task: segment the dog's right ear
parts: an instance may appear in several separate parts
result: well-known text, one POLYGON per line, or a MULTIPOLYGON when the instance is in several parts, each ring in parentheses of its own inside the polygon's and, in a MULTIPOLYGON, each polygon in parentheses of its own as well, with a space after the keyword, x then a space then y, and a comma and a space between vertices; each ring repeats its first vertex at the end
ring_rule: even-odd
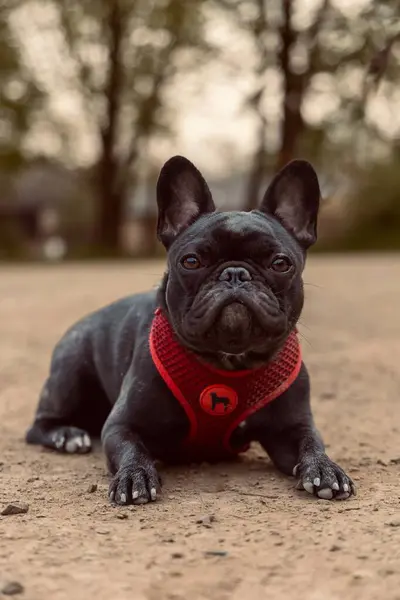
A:
POLYGON ((215 211, 215 206, 207 183, 197 168, 186 158, 179 156, 175 156, 167 161, 161 170, 157 184, 158 223, 157 228, 157 236, 167 249, 178 235, 198 219, 201 215, 215 211))

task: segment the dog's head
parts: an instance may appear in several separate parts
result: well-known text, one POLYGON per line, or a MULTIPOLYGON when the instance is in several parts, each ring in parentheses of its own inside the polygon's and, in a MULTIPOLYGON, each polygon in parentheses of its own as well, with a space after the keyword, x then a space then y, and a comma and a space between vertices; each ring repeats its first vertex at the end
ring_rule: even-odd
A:
POLYGON ((162 167, 157 186, 158 217, 158 236, 168 251, 168 269, 159 293, 159 299, 178 338, 183 345, 204 359, 227 369, 250 368, 268 362, 281 347, 297 323, 304 301, 302 275, 307 250, 316 240, 317 222, 320 194, 318 179, 313 167, 305 161, 296 160, 290 163, 277 174, 268 188, 258 210, 249 212, 216 212, 211 193, 205 180, 193 164, 183 157, 175 156, 162 167))

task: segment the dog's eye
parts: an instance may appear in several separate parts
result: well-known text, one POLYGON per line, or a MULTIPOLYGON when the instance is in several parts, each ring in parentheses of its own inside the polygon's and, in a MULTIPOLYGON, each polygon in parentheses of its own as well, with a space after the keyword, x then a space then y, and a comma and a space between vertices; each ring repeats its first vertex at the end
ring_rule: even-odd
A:
POLYGON ((182 266, 186 269, 190 270, 194 270, 200 268, 201 264, 198 258, 194 255, 186 255, 181 261, 182 266))
POLYGON ((287 256, 283 255, 277 255, 272 261, 270 265, 270 268, 274 271, 280 273, 287 273, 292 268, 292 264, 290 260, 287 256))

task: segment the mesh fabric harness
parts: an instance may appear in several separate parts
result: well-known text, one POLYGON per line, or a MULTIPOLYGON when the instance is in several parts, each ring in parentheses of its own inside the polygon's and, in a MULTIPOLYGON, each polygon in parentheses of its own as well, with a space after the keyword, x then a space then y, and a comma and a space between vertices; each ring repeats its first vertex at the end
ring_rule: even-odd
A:
POLYGON ((169 322, 158 308, 152 324, 150 336, 150 347, 152 358, 161 376, 172 393, 182 406, 190 422, 190 430, 182 451, 194 457, 200 456, 203 461, 206 457, 223 458, 245 451, 249 447, 233 449, 230 444, 231 435, 238 425, 250 415, 278 397, 295 381, 301 366, 301 351, 296 332, 291 333, 282 349, 270 363, 264 367, 252 370, 230 372, 216 369, 199 361, 196 356, 185 349, 178 341, 169 322))

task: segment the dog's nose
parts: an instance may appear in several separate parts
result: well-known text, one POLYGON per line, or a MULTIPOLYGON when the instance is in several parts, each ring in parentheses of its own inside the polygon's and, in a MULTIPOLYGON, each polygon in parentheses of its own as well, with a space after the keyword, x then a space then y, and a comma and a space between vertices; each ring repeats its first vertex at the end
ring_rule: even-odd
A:
POLYGON ((242 267, 226 267, 222 272, 219 277, 219 281, 225 281, 234 284, 239 285, 245 282, 251 281, 252 278, 250 272, 246 268, 242 267))

